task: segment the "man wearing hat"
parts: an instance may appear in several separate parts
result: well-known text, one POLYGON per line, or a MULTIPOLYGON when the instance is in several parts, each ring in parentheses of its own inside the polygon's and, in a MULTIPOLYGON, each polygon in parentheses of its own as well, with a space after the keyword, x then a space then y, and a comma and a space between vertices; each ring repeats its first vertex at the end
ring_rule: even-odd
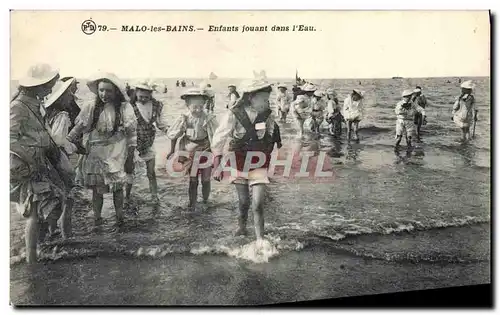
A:
POLYGON ((400 144, 403 134, 404 133, 406 137, 406 142, 408 147, 411 147, 411 142, 414 131, 414 120, 415 112, 420 112, 425 120, 425 110, 417 104, 411 101, 413 90, 409 90, 409 89, 402 92, 402 100, 397 103, 395 110, 396 118, 397 118, 396 125, 396 143, 395 145, 397 149, 400 144))
POLYGON ((471 125, 477 121, 477 116, 478 110, 476 109, 475 100, 474 96, 472 94, 474 86, 473 82, 469 80, 461 83, 461 94, 456 100, 453 106, 453 120, 458 127, 462 129, 462 141, 466 141, 471 139, 470 130, 471 125))
MULTIPOLYGON (((416 86, 416 87, 413 91, 413 93, 411 101, 414 102, 421 107, 425 109, 427 102, 426 98, 422 93, 422 89, 420 86, 416 86)), ((417 141, 420 142, 421 140, 421 126, 426 124, 426 121, 424 121, 422 115, 416 111, 414 119, 414 123, 417 127, 416 133, 417 137, 417 141)))
POLYGON ((228 84, 229 93, 227 97, 229 98, 229 101, 227 105, 226 104, 226 108, 231 109, 236 103, 240 96, 236 89, 236 86, 232 84, 230 84, 229 86, 228 84))
MULTIPOLYGON (((146 163, 147 175, 149 182, 150 191, 152 195, 152 200, 155 206, 159 205, 158 191, 155 170, 155 158, 156 154, 153 148, 157 128, 164 132, 167 132, 168 126, 163 110, 163 103, 156 100, 153 96, 153 87, 147 82, 140 82, 134 86, 134 90, 130 99, 130 103, 134 111, 135 117, 137 121, 137 144, 136 148, 139 153, 139 157, 146 163)), ((133 183, 133 177, 135 165, 134 160, 134 155, 130 154, 127 158, 126 166, 125 170, 127 174, 126 196, 126 205, 130 205, 131 199, 130 200, 133 183)))
POLYGON ((277 110, 278 117, 280 118, 281 122, 286 122, 286 118, 288 113, 290 109, 291 98, 290 97, 287 93, 287 89, 286 85, 282 84, 278 84, 278 91, 279 91, 276 98, 277 110))
POLYGON ((25 232, 26 252, 26 259, 28 263, 36 262, 36 253, 37 241, 46 235, 39 235, 40 230, 45 233, 45 229, 40 228, 42 224, 47 224, 52 234, 57 226, 57 220, 61 214, 60 204, 65 197, 73 179, 74 174, 69 163, 46 129, 40 112, 41 102, 51 93, 54 86, 59 77, 59 72, 46 64, 39 64, 30 68, 25 77, 20 80, 18 93, 13 99, 10 106, 10 184, 11 202, 16 203, 20 214, 28 220, 25 232))

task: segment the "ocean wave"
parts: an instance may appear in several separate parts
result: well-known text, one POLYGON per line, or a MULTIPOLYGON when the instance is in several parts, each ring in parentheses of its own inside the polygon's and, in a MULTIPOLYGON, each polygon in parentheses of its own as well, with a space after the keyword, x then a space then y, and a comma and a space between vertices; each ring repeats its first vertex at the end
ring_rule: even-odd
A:
MULTIPOLYGON (((335 228, 321 231, 320 224, 315 225, 313 221, 309 227, 298 224, 287 224, 277 227, 269 227, 265 240, 251 241, 247 238, 227 236, 216 240, 203 242, 195 242, 190 244, 164 243, 144 245, 121 244, 110 241, 97 241, 93 240, 81 241, 70 240, 41 245, 38 250, 38 258, 44 262, 81 259, 93 257, 111 257, 118 256, 142 259, 160 259, 168 255, 182 254, 187 255, 223 255, 256 263, 264 263, 284 253, 291 251, 299 251, 305 248, 313 247, 327 240, 335 247, 341 246, 337 242, 355 237, 371 235, 376 236, 407 233, 452 227, 457 227, 488 223, 489 219, 467 216, 463 218, 456 218, 449 221, 439 220, 423 223, 418 221, 396 222, 376 225, 371 227, 363 225, 339 216, 335 221, 335 228)), ((355 254, 373 258, 391 260, 412 260, 438 261, 444 257, 411 257, 411 253, 401 253, 397 254, 379 253, 373 257, 366 253, 356 252, 350 249, 355 254)), ((23 248, 11 256, 11 266, 25 261, 25 252, 23 248)), ((448 256, 447 261, 451 261, 448 256)))

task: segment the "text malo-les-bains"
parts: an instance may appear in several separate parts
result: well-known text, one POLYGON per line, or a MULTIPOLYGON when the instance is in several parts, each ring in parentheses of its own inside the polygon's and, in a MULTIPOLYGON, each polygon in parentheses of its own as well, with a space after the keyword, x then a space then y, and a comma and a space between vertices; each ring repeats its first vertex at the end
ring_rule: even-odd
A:
POLYGON ((123 25, 121 31, 124 32, 145 32, 149 31, 154 32, 162 31, 171 32, 193 32, 197 29, 192 25, 137 25, 123 25))

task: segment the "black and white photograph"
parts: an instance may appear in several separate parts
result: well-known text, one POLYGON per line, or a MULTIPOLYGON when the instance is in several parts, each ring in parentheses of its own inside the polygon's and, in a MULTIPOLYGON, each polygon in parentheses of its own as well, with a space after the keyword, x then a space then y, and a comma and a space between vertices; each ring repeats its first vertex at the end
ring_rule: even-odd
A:
POLYGON ((13 306, 255 306, 348 298, 491 284, 491 153, 491 14, 488 10, 392 11, 73 11, 11 10, 10 15, 10 301, 13 306))

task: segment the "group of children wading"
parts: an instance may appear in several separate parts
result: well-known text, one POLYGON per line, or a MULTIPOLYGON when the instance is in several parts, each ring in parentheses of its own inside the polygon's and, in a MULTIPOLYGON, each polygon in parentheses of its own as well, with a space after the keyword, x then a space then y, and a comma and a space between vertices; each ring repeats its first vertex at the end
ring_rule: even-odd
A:
MULTIPOLYGON (((203 203, 209 202, 212 178, 219 181, 224 177, 236 187, 239 203, 239 210, 237 235, 247 235, 248 211, 253 211, 256 239, 264 238, 264 199, 266 186, 269 182, 268 170, 272 152, 282 146, 279 128, 269 102, 273 87, 264 77, 242 82, 238 89, 233 85, 229 86, 227 109, 218 120, 214 114, 214 93, 209 85, 187 88, 180 97, 185 103, 186 110, 169 126, 165 117, 165 105, 153 97, 153 88, 144 82, 132 86, 129 91, 113 73, 100 73, 91 78, 86 84, 94 96, 94 101, 78 107, 76 93, 79 82, 73 77, 60 78, 60 74, 49 65, 39 64, 30 68, 25 78, 20 80, 18 93, 11 100, 10 157, 11 161, 10 172, 11 201, 16 204, 21 215, 27 219, 25 238, 27 262, 36 262, 36 242, 61 235, 65 238, 72 237, 71 220, 76 186, 82 186, 91 190, 95 226, 106 224, 101 215, 105 193, 112 193, 117 225, 124 224, 124 207, 131 203, 136 153, 145 163, 154 209, 158 210, 160 203, 155 171, 155 152, 153 147, 158 129, 170 139, 170 150, 166 159, 178 161, 176 165, 189 177, 189 209, 196 208, 198 185, 201 180, 203 203), (248 168, 248 160, 255 166, 255 151, 265 156, 264 164, 248 168), (69 162, 72 155, 79 155, 76 167, 69 162), (235 163, 227 163, 225 156, 232 153, 235 163), (187 152, 187 156, 174 156, 180 151, 187 152), (62 231, 58 229, 57 222, 61 217, 62 231), (220 172, 221 167, 229 168, 230 172, 220 172)), ((299 87, 293 87, 294 96, 287 95, 287 86, 279 85, 276 99, 278 119, 284 123, 290 111, 295 120, 300 137, 305 131, 319 133, 321 124, 325 120, 330 124, 329 133, 340 138, 343 122, 347 123, 347 139, 359 140, 358 129, 363 116, 364 92, 355 89, 345 98, 342 109, 333 88, 322 94, 312 82, 299 87)), ((421 125, 426 124, 425 107, 427 102, 419 87, 414 90, 405 90, 396 106, 396 146, 405 134, 409 146, 416 127, 418 139, 421 125)), ((476 115, 471 81, 462 83, 462 93, 453 106, 454 120, 462 129, 464 139, 470 136, 470 127, 476 115)))

